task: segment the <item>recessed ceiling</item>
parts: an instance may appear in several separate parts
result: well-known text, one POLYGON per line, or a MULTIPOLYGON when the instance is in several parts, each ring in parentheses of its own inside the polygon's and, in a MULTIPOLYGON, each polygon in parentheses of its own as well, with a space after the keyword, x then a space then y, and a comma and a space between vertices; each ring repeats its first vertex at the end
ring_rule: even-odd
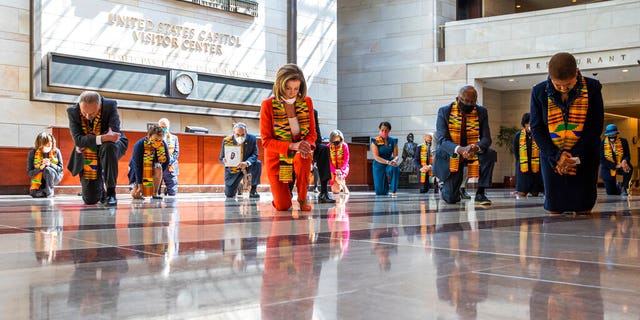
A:
POLYGON ((584 4, 608 1, 608 0, 550 0, 515 0, 516 10, 517 13, 524 12, 549 9, 567 6, 584 4))
MULTIPOLYGON (((534 75, 504 77, 476 79, 483 81, 483 87, 486 88, 502 91, 517 90, 529 90, 536 84, 546 79, 547 75, 543 73, 544 74, 534 75)), ((613 83, 636 82, 640 81, 640 66, 634 66, 630 67, 625 67, 591 70, 585 71, 582 73, 586 76, 597 79, 603 84, 613 83), (623 70, 628 70, 627 72, 623 72, 623 70)))

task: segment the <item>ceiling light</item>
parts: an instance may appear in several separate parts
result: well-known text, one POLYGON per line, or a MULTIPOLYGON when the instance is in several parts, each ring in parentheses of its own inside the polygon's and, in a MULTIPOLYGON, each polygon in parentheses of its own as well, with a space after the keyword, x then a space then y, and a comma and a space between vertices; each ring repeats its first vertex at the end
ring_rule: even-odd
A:
POLYGON ((516 7, 518 9, 520 9, 522 6, 519 4, 517 4, 516 7))
POLYGON ((508 79, 509 82, 513 82, 516 80, 513 78, 508 79))
POLYGON ((628 72, 630 70, 626 69, 622 69, 621 71, 624 73, 628 72))

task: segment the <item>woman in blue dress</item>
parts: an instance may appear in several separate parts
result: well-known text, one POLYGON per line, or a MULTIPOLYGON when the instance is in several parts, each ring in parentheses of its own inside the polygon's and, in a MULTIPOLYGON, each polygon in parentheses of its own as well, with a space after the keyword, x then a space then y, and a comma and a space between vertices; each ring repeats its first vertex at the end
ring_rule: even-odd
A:
POLYGON ((390 193, 392 197, 396 197, 399 180, 400 171, 398 165, 398 139, 390 136, 391 124, 385 121, 379 124, 379 136, 371 139, 371 149, 374 160, 373 163, 373 178, 376 195, 386 195, 390 193))

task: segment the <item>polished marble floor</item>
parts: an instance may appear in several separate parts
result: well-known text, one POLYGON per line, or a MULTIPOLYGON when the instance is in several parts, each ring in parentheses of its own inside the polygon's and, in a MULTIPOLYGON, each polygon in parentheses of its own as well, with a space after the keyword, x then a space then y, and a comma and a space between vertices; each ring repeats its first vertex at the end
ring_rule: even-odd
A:
POLYGON ((268 192, 258 201, 247 199, 226 200, 221 194, 181 194, 173 199, 139 201, 121 194, 117 208, 82 205, 78 196, 58 195, 53 199, 38 200, 23 196, 0 196, 0 318, 11 319, 640 319, 640 198, 607 197, 601 190, 593 216, 548 216, 542 209, 542 198, 515 199, 508 190, 490 190, 492 207, 476 207, 471 200, 450 206, 431 193, 426 195, 403 189, 397 198, 375 196, 370 192, 355 192, 339 198, 337 205, 316 204, 312 212, 279 212, 272 210, 268 192))

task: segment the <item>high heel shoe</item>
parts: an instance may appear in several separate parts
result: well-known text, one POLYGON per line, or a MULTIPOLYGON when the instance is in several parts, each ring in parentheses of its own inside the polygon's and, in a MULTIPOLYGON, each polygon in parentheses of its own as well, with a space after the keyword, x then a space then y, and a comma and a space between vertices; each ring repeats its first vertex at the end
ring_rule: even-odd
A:
POLYGON ((311 211, 312 209, 311 205, 310 205, 305 201, 299 201, 300 209, 302 211, 311 211))

